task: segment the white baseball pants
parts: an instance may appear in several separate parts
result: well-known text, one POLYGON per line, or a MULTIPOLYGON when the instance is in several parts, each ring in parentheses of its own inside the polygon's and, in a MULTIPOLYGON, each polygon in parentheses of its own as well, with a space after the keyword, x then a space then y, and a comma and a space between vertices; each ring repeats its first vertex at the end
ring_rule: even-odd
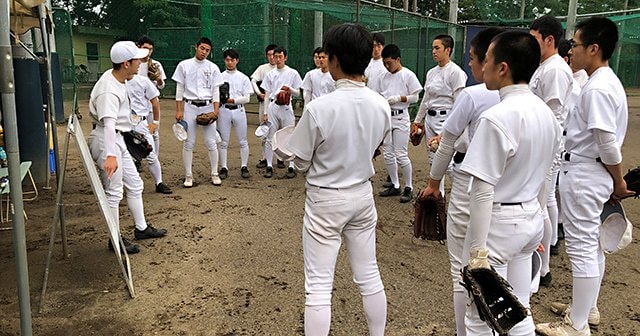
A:
POLYGON ((218 151, 216 141, 216 122, 206 126, 201 126, 197 124, 196 117, 200 114, 213 112, 213 105, 211 104, 201 107, 197 107, 191 104, 185 102, 183 119, 187 122, 187 138, 183 145, 183 161, 186 176, 193 176, 192 173, 193 149, 196 141, 196 137, 198 126, 202 127, 203 130, 204 142, 207 149, 211 167, 211 174, 217 173, 218 161, 218 151))
POLYGON ((245 111, 243 107, 231 110, 221 107, 218 120, 217 121, 217 125, 222 141, 219 145, 220 166, 224 168, 228 168, 227 163, 227 150, 229 143, 232 124, 235 129, 236 137, 239 143, 241 160, 241 166, 247 166, 249 154, 249 148, 247 138, 247 120, 245 111))
MULTIPOLYGON (((293 110, 288 106, 279 106, 274 103, 269 104, 268 119, 271 123, 264 148, 265 157, 268 167, 272 167, 273 155, 273 137, 277 131, 285 127, 295 125, 295 118, 293 110)), ((290 167, 293 167, 293 162, 290 162, 290 167)))
POLYGON ((385 165, 395 189, 400 187, 398 173, 398 164, 402 170, 405 186, 412 188, 412 169, 411 162, 408 156, 408 148, 410 125, 408 110, 404 109, 403 113, 391 117, 391 125, 392 131, 391 142, 384 142, 382 146, 385 165))

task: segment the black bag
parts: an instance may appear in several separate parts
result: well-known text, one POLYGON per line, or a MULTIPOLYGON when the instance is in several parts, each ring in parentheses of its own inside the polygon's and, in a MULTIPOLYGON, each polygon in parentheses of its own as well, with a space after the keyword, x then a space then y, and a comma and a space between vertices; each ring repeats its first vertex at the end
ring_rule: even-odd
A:
POLYGON ((131 155, 135 160, 140 161, 144 158, 146 158, 153 149, 151 145, 143 134, 132 130, 128 132, 122 132, 123 137, 128 150, 131 155))

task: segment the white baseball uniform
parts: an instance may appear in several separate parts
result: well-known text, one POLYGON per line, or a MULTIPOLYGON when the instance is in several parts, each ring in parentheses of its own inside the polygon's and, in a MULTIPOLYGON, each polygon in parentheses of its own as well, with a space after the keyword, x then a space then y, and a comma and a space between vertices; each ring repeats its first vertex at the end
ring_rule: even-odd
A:
POLYGON ((332 77, 329 71, 323 73, 321 69, 314 69, 307 72, 303 80, 302 89, 304 90, 303 94, 304 100, 305 105, 314 99, 329 93, 335 90, 335 82, 332 77))
POLYGON ((303 115, 288 142, 288 147, 295 155, 296 168, 303 170, 308 169, 306 186, 307 192, 302 234, 303 243, 306 303, 305 312, 305 333, 329 334, 332 293, 336 259, 343 239, 347 248, 354 281, 358 286, 362 296, 370 335, 383 336, 386 322, 386 297, 376 260, 376 232, 377 214, 369 178, 375 174, 371 159, 375 150, 384 139, 390 136, 390 109, 386 101, 376 93, 366 88, 364 83, 343 79, 336 81, 336 91, 316 99, 306 106, 303 115), (354 129, 367 130, 354 133, 354 129))
POLYGON ((380 78, 388 72, 384 66, 382 58, 375 60, 372 58, 369 64, 365 70, 365 76, 367 79, 367 87, 378 93, 381 92, 380 82, 380 78))
MULTIPOLYGON (((196 117, 200 114, 209 113, 214 111, 213 103, 215 99, 219 99, 219 86, 223 84, 223 80, 221 74, 217 65, 206 59, 199 61, 194 57, 180 62, 171 78, 184 86, 184 114, 183 118, 187 123, 187 139, 183 145, 183 160, 186 176, 193 176, 192 171, 193 149, 196 139, 197 128, 196 117)), ((205 145, 206 145, 211 166, 211 175, 217 174, 218 158, 218 151, 216 143, 216 122, 206 126, 202 125, 205 145)))
POLYGON ((153 150, 146 158, 148 163, 150 172, 154 179, 156 185, 163 182, 162 176, 162 172, 157 149, 155 145, 153 134, 149 132, 148 126, 153 120, 152 106, 150 100, 159 97, 159 91, 153 83, 147 76, 135 75, 132 80, 126 81, 126 85, 131 105, 131 120, 135 131, 144 135, 152 146, 153 150))
MULTIPOLYGON (((152 81, 157 88, 161 90, 165 87, 167 78, 166 74, 162 65, 159 61, 152 59, 152 63, 156 65, 158 68, 159 73, 163 83, 161 86, 156 83, 158 82, 152 81)), ((160 136, 159 135, 160 127, 157 127, 153 135, 153 140, 155 144, 155 149, 156 153, 159 153, 160 136)), ((143 77, 148 77, 148 65, 145 61, 139 65, 138 75, 145 76, 143 77)), ((151 118, 152 121, 153 119, 152 111, 147 118, 151 118)))
MULTIPOLYGON (((411 103, 399 101, 391 105, 391 116, 392 134, 382 146, 385 165, 394 187, 399 189, 398 164, 402 170, 405 187, 412 188, 412 168, 408 153, 408 147, 410 124, 410 120, 408 108, 411 103)), ((422 90, 422 86, 414 73, 406 67, 402 67, 398 72, 392 73, 388 71, 380 78, 381 95, 386 99, 395 96, 403 96, 418 95, 422 90)))
POLYGON ((234 104, 227 104, 221 105, 220 110, 219 117, 217 121, 218 127, 222 141, 219 148, 220 163, 222 168, 227 168, 227 150, 229 142, 232 124, 234 126, 237 139, 240 147, 241 167, 246 167, 249 155, 249 147, 247 139, 247 120, 244 105, 249 102, 250 96, 253 91, 249 78, 241 72, 237 70, 232 71, 226 70, 222 73, 223 80, 229 83, 229 90, 230 98, 234 98, 234 104))
MULTIPOLYGON (((277 130, 295 124, 295 118, 293 108, 290 101, 288 105, 277 105, 275 99, 283 86, 287 86, 292 89, 299 90, 302 85, 302 80, 299 74, 296 70, 285 65, 283 69, 276 69, 268 73, 260 86, 266 91, 267 96, 264 100, 269 100, 269 104, 265 112, 268 116, 268 119, 271 123, 265 144, 264 150, 268 168, 272 167, 273 151, 272 144, 273 136, 277 130)), ((290 161, 290 167, 293 167, 293 163, 290 161)))
POLYGON ((127 203, 138 230, 145 230, 147 226, 144 214, 144 209, 142 197, 143 187, 143 182, 137 171, 123 139, 122 132, 127 132, 133 130, 130 118, 131 110, 126 85, 118 81, 113 75, 111 69, 105 72, 96 83, 91 92, 89 103, 90 118, 95 126, 89 135, 88 142, 92 157, 98 166, 110 210, 115 220, 119 221, 119 204, 123 197, 124 188, 127 193, 127 203), (109 179, 104 169, 104 163, 108 156, 115 156, 118 165, 116 170, 109 179))
MULTIPOLYGON (((501 102, 485 111, 481 116, 460 170, 472 175, 470 206, 470 220, 465 247, 466 256, 471 249, 489 249, 489 263, 513 286, 513 292, 525 307, 529 307, 531 283, 531 256, 542 238, 543 230, 543 217, 538 198, 543 186, 561 137, 561 129, 549 107, 530 91, 526 84, 508 86, 500 89, 501 102)), ((475 305, 469 304, 466 314, 465 323, 468 335, 494 335, 486 323, 479 318, 475 305)), ((510 330, 510 335, 533 335, 535 327, 530 316, 510 330)))
POLYGON ((573 76, 574 78, 578 83, 580 87, 580 88, 584 87, 589 78, 589 76, 585 70, 583 69, 573 73, 573 76))

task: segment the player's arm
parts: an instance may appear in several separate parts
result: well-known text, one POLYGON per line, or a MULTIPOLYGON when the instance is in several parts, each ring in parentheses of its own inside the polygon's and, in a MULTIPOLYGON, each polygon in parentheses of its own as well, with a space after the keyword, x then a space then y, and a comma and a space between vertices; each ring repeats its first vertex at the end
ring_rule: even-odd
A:
POLYGON ((176 93, 175 97, 176 103, 176 111, 175 116, 176 120, 182 120, 184 115, 183 109, 184 107, 183 94, 184 96, 184 84, 179 82, 177 82, 176 89, 176 93))
POLYGON ((219 86, 214 86, 212 95, 213 107, 213 111, 211 112, 216 119, 218 117, 220 102, 220 95, 219 86))
POLYGON ((486 244, 488 237, 491 220, 494 196, 494 185, 472 175, 470 187, 470 220, 467 237, 470 241, 470 250, 469 268, 475 268, 484 267, 489 269, 489 264, 487 259, 489 252, 486 244))
POLYGON ((317 147, 323 140, 317 124, 309 111, 306 104, 301 118, 289 139, 287 146, 295 157, 293 161, 294 163, 294 169, 300 172, 305 172, 310 168, 314 153, 317 147))
POLYGON ((167 78, 162 65, 161 63, 157 62, 156 64, 158 67, 159 75, 156 80, 155 83, 156 87, 160 90, 162 90, 165 86, 165 79, 167 78))
POLYGON ((592 134, 598 147, 601 160, 607 170, 613 179, 614 186, 614 190, 611 198, 618 200, 632 196, 636 193, 627 189, 626 181, 623 178, 622 155, 620 149, 617 145, 616 133, 604 131, 599 129, 592 129, 592 134))
POLYGON ((426 107, 426 102, 428 98, 428 92, 425 91, 425 93, 419 107, 419 109, 416 116, 414 120, 414 124, 415 123, 422 126, 424 124, 426 115, 427 105, 426 107))
POLYGON ((271 103, 271 102, 267 100, 271 97, 271 93, 270 92, 265 90, 265 98, 266 106, 263 113, 262 119, 263 123, 267 123, 268 121, 268 107, 271 103))
POLYGON ((436 198, 440 197, 439 187, 441 182, 455 152, 454 147, 456 140, 460 137, 450 133, 445 130, 443 130, 441 139, 433 161, 431 167, 429 180, 426 188, 420 193, 420 197, 423 198, 429 196, 433 196, 436 198))
POLYGON ((257 83, 259 81, 255 78, 251 78, 251 84, 255 94, 262 100, 264 101, 266 96, 265 94, 261 92, 259 87, 257 83))
POLYGON ((303 93, 304 105, 306 106, 312 100, 312 96, 313 92, 312 91, 307 89, 303 89, 303 93))
POLYGON ((152 121, 148 121, 148 126, 150 133, 154 133, 158 126, 159 126, 160 110, 159 102, 158 97, 155 97, 150 100, 152 107, 153 116, 153 120, 152 121))

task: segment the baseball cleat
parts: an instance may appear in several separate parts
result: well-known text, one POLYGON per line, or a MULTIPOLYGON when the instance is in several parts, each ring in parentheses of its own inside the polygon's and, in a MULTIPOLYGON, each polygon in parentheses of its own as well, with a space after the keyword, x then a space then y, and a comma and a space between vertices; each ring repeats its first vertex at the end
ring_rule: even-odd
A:
POLYGON ((220 186, 222 183, 220 176, 216 173, 214 174, 212 174, 211 178, 213 185, 220 186))
POLYGON ((281 160, 277 160, 277 168, 282 169, 286 167, 284 161, 281 160))
POLYGON ((273 167, 267 167, 266 170, 265 174, 262 176, 266 178, 271 178, 273 175, 273 167))
POLYGON ((409 202, 413 199, 412 188, 410 187, 405 187, 401 197, 400 200, 401 203, 405 203, 409 202))
POLYGON ((250 178, 251 175, 250 174, 247 167, 246 166, 242 166, 244 167, 241 167, 241 174, 242 178, 250 178))
POLYGON ((140 230, 136 228, 134 231, 134 236, 136 240, 140 240, 154 238, 158 238, 163 237, 167 234, 167 230, 165 229, 157 229, 148 224, 146 229, 144 230, 140 230))
MULTIPOLYGON (((570 313, 571 308, 569 304, 565 304, 560 302, 553 302, 550 306, 550 310, 557 315, 564 316, 570 313)), ((600 322, 600 314, 598 309, 599 308, 595 307, 590 310, 588 318, 588 324, 593 327, 599 326, 600 322)))
POLYGON ((384 189, 385 188, 393 187, 393 182, 392 184, 391 179, 389 175, 387 175, 387 178, 383 185, 384 189))
POLYGON ((396 196, 401 195, 401 192, 399 188, 394 188, 393 186, 388 188, 379 193, 379 196, 383 197, 396 196))
POLYGON ((222 167, 219 172, 219 175, 220 179, 224 180, 225 179, 228 177, 228 169, 226 167, 222 167))
POLYGON ((183 185, 185 188, 189 188, 193 187, 193 180, 192 176, 186 176, 184 181, 183 185))
POLYGON ((156 192, 164 194, 172 194, 172 191, 167 185, 162 182, 161 182, 156 185, 156 192))
POLYGON ((261 159, 263 160, 260 160, 256 166, 256 168, 263 168, 267 167, 267 163, 266 159, 261 159))
POLYGON ((587 324, 580 330, 575 329, 572 325, 572 322, 569 315, 565 315, 565 316, 563 321, 559 321, 550 323, 545 323, 537 324, 535 328, 536 333, 540 335, 547 336, 591 336, 589 325, 587 324))
MULTIPOLYGON (((139 246, 136 244, 131 243, 127 238, 122 237, 122 240, 124 244, 127 254, 135 254, 140 252, 139 246)), ((109 238, 108 244, 108 248, 110 251, 114 251, 114 247, 110 239, 109 238)), ((122 249, 121 252, 122 254, 122 249)))
POLYGON ((295 178, 297 174, 292 167, 289 167, 286 176, 288 179, 295 178))

